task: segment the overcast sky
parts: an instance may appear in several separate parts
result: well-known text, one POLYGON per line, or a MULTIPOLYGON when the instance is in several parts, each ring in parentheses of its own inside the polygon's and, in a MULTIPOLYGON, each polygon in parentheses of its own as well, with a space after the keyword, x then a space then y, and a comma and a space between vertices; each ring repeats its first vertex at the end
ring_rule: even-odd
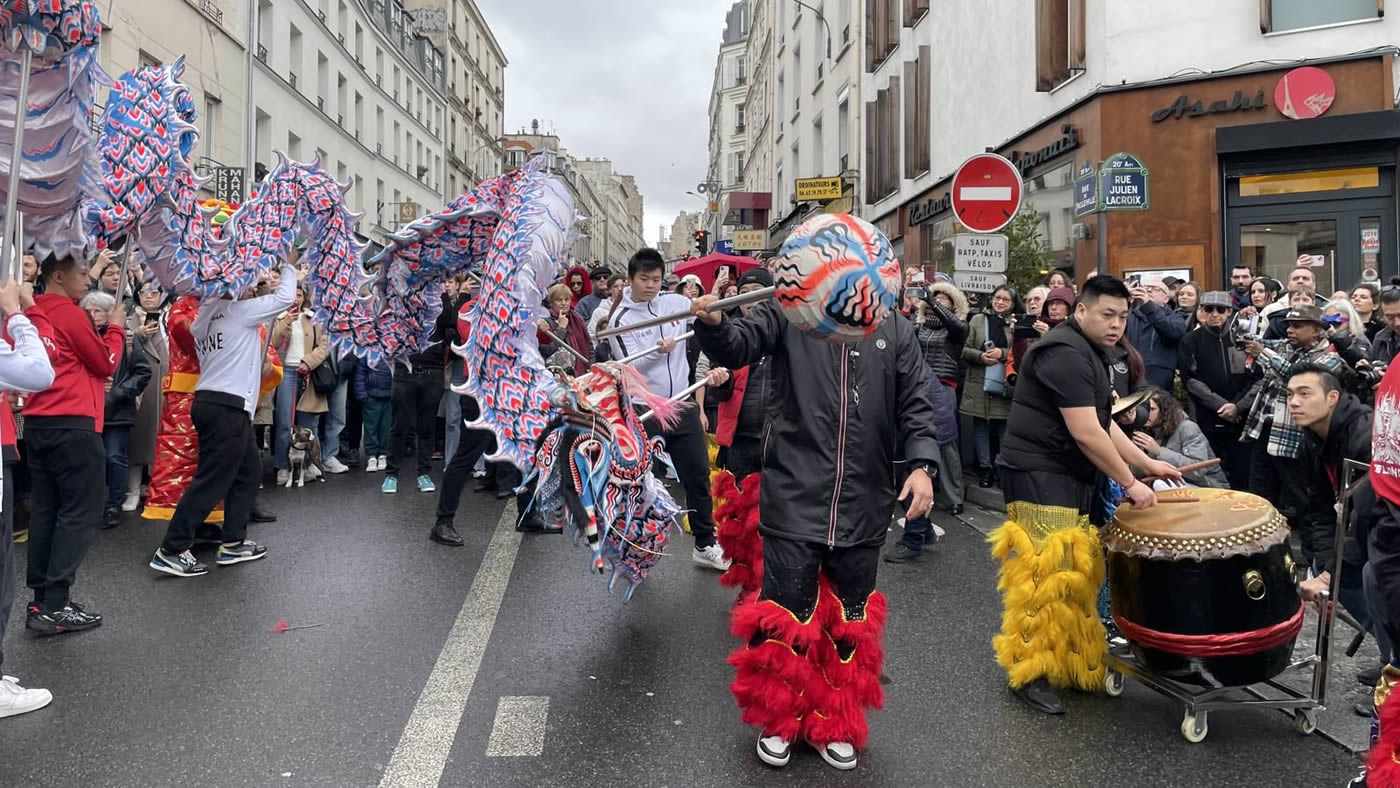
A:
POLYGON ((505 73, 505 132, 514 134, 538 118, 543 131, 557 133, 563 146, 575 157, 610 157, 616 171, 635 176, 645 202, 644 238, 655 245, 661 223, 669 228, 678 211, 702 209, 703 201, 685 194, 704 178, 707 162, 709 94, 726 14, 733 0, 476 0, 509 61, 505 73))

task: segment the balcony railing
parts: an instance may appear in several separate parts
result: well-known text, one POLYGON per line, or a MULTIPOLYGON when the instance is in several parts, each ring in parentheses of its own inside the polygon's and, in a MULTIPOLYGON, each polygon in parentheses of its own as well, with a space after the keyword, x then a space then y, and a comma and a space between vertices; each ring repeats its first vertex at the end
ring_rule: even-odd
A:
POLYGON ((291 87, 297 88, 298 84, 298 75, 294 72, 289 74, 288 80, 291 87))
POLYGON ((210 18, 214 22, 222 27, 223 21, 223 10, 212 0, 199 0, 198 6, 200 11, 210 18))
POLYGON ((265 64, 267 60, 268 51, 266 46, 258 43, 256 50, 256 55, 257 59, 265 64))

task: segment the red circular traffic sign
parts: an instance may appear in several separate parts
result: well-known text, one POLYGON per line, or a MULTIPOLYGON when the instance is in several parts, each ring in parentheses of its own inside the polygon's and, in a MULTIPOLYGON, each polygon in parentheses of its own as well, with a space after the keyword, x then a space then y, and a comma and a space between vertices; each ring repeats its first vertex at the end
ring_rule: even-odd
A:
POLYGON ((954 214, 959 222, 973 232, 994 233, 1009 223, 1019 209, 1024 189, 1022 178, 1017 167, 1004 157, 991 153, 981 153, 973 156, 962 164, 953 178, 951 189, 951 201, 954 214))
POLYGON ((1291 119, 1309 119, 1321 116, 1330 108, 1336 97, 1336 86, 1330 75, 1321 68, 1306 66, 1291 70, 1280 79, 1276 86, 1274 100, 1280 113, 1291 119))

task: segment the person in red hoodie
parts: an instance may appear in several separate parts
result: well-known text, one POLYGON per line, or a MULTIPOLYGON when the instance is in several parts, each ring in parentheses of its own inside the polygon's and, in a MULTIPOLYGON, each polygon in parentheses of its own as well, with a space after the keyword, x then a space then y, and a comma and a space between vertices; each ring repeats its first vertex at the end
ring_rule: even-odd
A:
POLYGON ((24 407, 26 445, 33 486, 27 576, 34 598, 28 607, 26 627, 45 636, 94 628, 102 623, 102 617, 71 601, 70 588, 101 521, 104 495, 105 457, 101 435, 105 405, 104 382, 114 373, 124 345, 125 307, 119 302, 111 311, 107 327, 99 337, 89 316, 76 302, 88 289, 88 264, 86 260, 50 255, 41 262, 40 273, 45 292, 35 297, 35 304, 52 325, 52 336, 43 338, 55 375, 52 387, 29 397, 24 407))

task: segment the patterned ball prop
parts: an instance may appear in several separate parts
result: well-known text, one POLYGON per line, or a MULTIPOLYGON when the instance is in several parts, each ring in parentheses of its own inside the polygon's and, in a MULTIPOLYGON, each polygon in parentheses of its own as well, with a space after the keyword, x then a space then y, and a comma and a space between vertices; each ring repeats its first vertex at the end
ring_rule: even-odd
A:
POLYGON ((870 223, 848 214, 821 214, 810 219, 794 229, 782 247, 775 273, 775 298, 790 321, 809 335, 828 341, 842 343, 857 342, 871 335, 895 307, 902 281, 899 263, 886 236, 870 223))

